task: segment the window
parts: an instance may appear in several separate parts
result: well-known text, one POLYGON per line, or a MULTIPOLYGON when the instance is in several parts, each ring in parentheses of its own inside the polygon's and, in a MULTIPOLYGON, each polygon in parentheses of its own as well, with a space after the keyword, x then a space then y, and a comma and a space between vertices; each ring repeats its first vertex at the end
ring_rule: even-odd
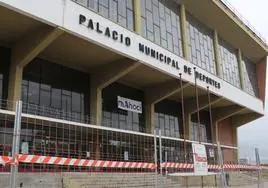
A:
POLYGON ((159 45, 180 56, 183 56, 182 50, 181 31, 180 24, 179 9, 179 5, 175 2, 171 1, 155 0, 141 0, 142 28, 142 36, 155 43, 159 45))
POLYGON ((83 6, 87 7, 101 15, 107 18, 132 31, 134 30, 134 21, 133 4, 132 0, 72 0, 82 5, 83 6))
POLYGON ((221 66, 223 75, 223 79, 233 85, 239 88, 241 87, 238 65, 237 52, 237 50, 228 43, 222 39, 220 37, 219 42, 219 46, 221 62, 221 66))
POLYGON ((134 89, 125 85, 117 83, 113 83, 104 89, 102 93, 103 104, 102 123, 104 126, 123 129, 126 130, 131 130, 135 131, 144 132, 145 131, 144 122, 144 114, 137 113, 135 112, 118 109, 117 102, 117 96, 122 96, 131 99, 139 101, 143 101, 143 92, 137 89, 134 89))
POLYGON ((3 97, 3 74, 0 74, 0 99, 4 98, 3 97))
POLYGON ((61 90, 56 88, 52 88, 51 99, 51 106, 54 108, 60 109, 61 107, 61 90))
MULTIPOLYGON (((51 112, 45 114, 53 116, 58 117, 57 113, 52 113, 56 110, 64 112, 64 117, 62 118, 72 117, 73 120, 80 116, 78 115, 84 114, 84 96, 88 95, 89 87, 89 76, 85 73, 81 72, 53 63, 40 59, 35 59, 25 67, 23 74, 22 93, 22 99, 24 103, 24 109, 29 113, 34 112, 30 109, 27 109, 27 103, 32 103, 41 106, 41 109, 48 110, 51 112)), ((40 114, 44 115, 43 113, 40 114)))
MULTIPOLYGON (((0 68, 0 100, 5 100, 7 99, 8 91, 8 77, 10 69, 10 64, 11 50, 7 48, 3 47, 0 46, 0 55, 1 59, 0 68)), ((1 106, 5 104, 1 102, 0 106, 1 106)))
POLYGON ((200 132, 200 140, 202 142, 211 142, 211 132, 209 112, 204 110, 203 110, 199 112, 200 120, 200 125, 198 129, 198 125, 197 114, 198 113, 192 114, 191 119, 191 125, 190 123, 191 128, 191 132, 192 140, 196 141, 200 141, 197 139, 199 138, 199 130, 200 132))
POLYGON ((214 74, 216 73, 215 66, 215 57, 214 52, 213 37, 213 33, 211 29, 210 29, 200 22, 195 18, 188 13, 187 15, 187 19, 188 25, 187 23, 188 37, 188 45, 190 56, 190 62, 200 67, 209 72, 214 74))
POLYGON ((40 90, 40 105, 43 106, 50 106, 50 100, 51 96, 50 95, 50 91, 44 90, 40 90))
POLYGON ((39 83, 34 82, 30 81, 29 84, 29 88, 28 99, 29 103, 35 104, 39 104, 39 89, 40 91, 39 85, 40 87, 39 83))
MULTIPOLYGON (((66 112, 70 112, 72 108, 71 107, 71 101, 73 104, 77 102, 78 101, 73 101, 71 97, 72 96, 66 95, 62 95, 62 109, 66 112)), ((80 106, 80 100, 78 104, 77 106, 80 106)))
POLYGON ((256 71, 256 65, 248 58, 244 56, 243 57, 242 65, 243 67, 244 75, 245 91, 250 94, 254 96, 258 96, 257 76, 256 71))
POLYGON ((81 112, 81 97, 80 93, 72 92, 72 110, 76 112, 81 112))
POLYGON ((170 100, 163 100, 155 105, 155 126, 157 130, 161 130, 161 131, 164 136, 175 137, 179 138, 180 136, 180 130, 182 130, 182 127, 181 128, 178 126, 182 126, 182 123, 180 122, 182 118, 181 117, 181 109, 180 111, 181 106, 178 102, 170 100))

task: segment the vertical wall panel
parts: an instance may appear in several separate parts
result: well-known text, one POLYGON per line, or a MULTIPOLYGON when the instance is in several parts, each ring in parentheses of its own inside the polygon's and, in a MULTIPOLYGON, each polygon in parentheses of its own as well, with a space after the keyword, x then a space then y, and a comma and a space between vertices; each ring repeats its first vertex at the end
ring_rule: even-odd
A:
POLYGON ((241 87, 239 72, 238 63, 237 50, 228 43, 222 39, 220 37, 219 40, 219 46, 220 54, 221 66, 223 75, 223 79, 233 85, 239 88, 241 87))
POLYGON ((188 13, 187 16, 187 20, 188 40, 189 44, 188 45, 190 56, 190 61, 194 64, 214 74, 216 73, 215 68, 215 57, 214 53, 213 36, 213 31, 208 28, 188 13))
POLYGON ((242 64, 244 76, 245 90, 248 93, 254 96, 258 96, 257 76, 256 71, 256 66, 251 60, 244 56, 243 56, 242 60, 242 64))
POLYGON ((142 24, 142 36, 155 43, 159 45, 180 56, 183 56, 182 49, 181 33, 180 22, 179 5, 176 3, 171 1, 157 0, 141 0, 142 24))
POLYGON ((134 17, 133 4, 132 0, 73 0, 81 5, 87 7, 101 15, 107 18, 132 31, 134 30, 134 17))

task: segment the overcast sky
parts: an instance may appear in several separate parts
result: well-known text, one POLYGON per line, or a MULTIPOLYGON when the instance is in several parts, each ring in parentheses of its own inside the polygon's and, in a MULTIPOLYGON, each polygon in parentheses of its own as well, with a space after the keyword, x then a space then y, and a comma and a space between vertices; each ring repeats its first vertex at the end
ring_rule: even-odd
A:
MULTIPOLYGON (((252 159, 254 158, 254 153, 253 151, 256 146, 260 149, 260 154, 263 159, 268 161, 268 115, 267 116, 256 121, 252 123, 246 125, 238 129, 238 133, 239 145, 241 148, 240 156, 243 157, 247 156, 252 159)), ((268 4, 268 0, 228 0, 239 13, 251 23, 262 35, 268 42, 268 14, 267 10, 268 4)), ((267 113, 267 104, 266 106, 266 115, 267 113)))

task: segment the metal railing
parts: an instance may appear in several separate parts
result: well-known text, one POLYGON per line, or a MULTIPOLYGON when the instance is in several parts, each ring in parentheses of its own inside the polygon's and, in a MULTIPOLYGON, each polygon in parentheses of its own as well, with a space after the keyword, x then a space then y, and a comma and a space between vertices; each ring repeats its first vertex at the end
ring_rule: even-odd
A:
MULTIPOLYGON (((161 130, 153 132, 156 134, 147 134, 120 130, 91 125, 79 126, 67 121, 56 122, 47 118, 43 118, 42 120, 19 113, 22 109, 16 111, 16 115, 0 113, 0 144, 12 146, 11 148, 0 147, 0 172, 10 172, 12 166, 16 169, 12 174, 4 173, 0 174, 0 179, 6 179, 10 176, 12 181, 13 187, 18 187, 16 182, 18 182, 20 187, 31 187, 35 184, 47 184, 42 187, 51 186, 51 183, 57 183, 53 187, 67 186, 72 187, 96 187, 105 187, 110 184, 113 187, 145 187, 149 186, 166 187, 179 187, 184 184, 188 188, 188 183, 194 186, 201 187, 211 185, 216 187, 221 183, 226 181, 232 185, 238 181, 245 182, 245 179, 239 180, 243 172, 243 178, 248 179, 250 184, 261 184, 261 178, 260 173, 262 168, 259 163, 254 166, 238 166, 233 163, 229 164, 223 161, 220 143, 217 144, 218 151, 213 146, 200 143, 198 144, 181 139, 162 137, 161 130), (195 174, 197 168, 195 162, 205 162, 205 174, 196 174, 194 175, 201 176, 198 182, 189 178, 187 174, 195 174), (204 181, 204 177, 211 176, 210 183, 204 181), (213 157, 208 153, 211 148, 213 151, 213 157), (222 180, 218 181, 219 169, 222 180), (21 123, 13 120, 22 119, 21 123), (230 175, 231 181, 228 180, 230 175), (15 152, 13 148, 17 148, 15 152), (35 182, 37 178, 39 181, 35 182)), ((1 180, 0 187, 6 187, 6 182, 1 180)))
POLYGON ((218 0, 225 5, 227 9, 228 9, 232 12, 235 17, 237 17, 240 22, 247 27, 249 31, 253 33, 256 37, 258 37, 265 46, 267 46, 267 41, 257 29, 238 11, 234 7, 229 1, 230 0, 218 0))

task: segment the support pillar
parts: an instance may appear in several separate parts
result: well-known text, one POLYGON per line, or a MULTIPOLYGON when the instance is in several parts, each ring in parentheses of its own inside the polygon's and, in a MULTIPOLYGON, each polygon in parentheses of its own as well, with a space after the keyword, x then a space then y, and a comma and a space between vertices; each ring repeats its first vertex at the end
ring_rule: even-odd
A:
POLYGON ((220 57, 219 44, 218 34, 217 30, 214 30, 214 47, 215 61, 216 73, 218 77, 222 78, 222 72, 221 61, 220 57))
MULTIPOLYGON (((219 136, 220 135, 219 128, 219 122, 231 117, 238 113, 239 113, 246 109, 245 108, 237 105, 232 105, 234 106, 222 107, 214 109, 213 118, 213 125, 215 125, 215 130, 216 142, 220 142, 221 144, 219 136)), ((233 130, 229 133, 232 134, 232 146, 237 146, 237 133, 236 128, 235 130, 233 126, 232 129, 233 130)), ((233 156, 233 160, 236 161, 237 157, 237 150, 232 149, 233 156)), ((231 125, 233 125, 233 124, 230 120, 231 125)))
POLYGON ((18 65, 17 66, 13 65, 13 66, 11 65, 9 77, 8 92, 8 98, 7 105, 9 110, 13 110, 15 109, 16 101, 20 100, 21 98, 21 89, 22 81, 23 71, 23 67, 22 67, 18 65))
POLYGON ((257 83, 258 85, 258 96, 263 102, 265 105, 266 88, 266 79, 267 61, 267 57, 264 57, 261 61, 256 64, 257 83))
MULTIPOLYGON (((102 90, 106 87, 119 79, 138 67, 140 63, 133 61, 129 59, 124 59, 116 61, 115 61, 99 67, 91 72, 94 72, 91 76, 90 103, 90 115, 91 123, 100 126, 102 123, 102 90), (105 70, 105 73, 102 71, 105 70)), ((101 136, 97 131, 95 146, 95 159, 97 160, 101 158, 100 148, 100 144, 101 136)))
POLYGON ((92 71, 93 73, 91 77, 90 101, 90 114, 91 122, 96 125, 101 125, 102 121, 102 89, 103 89, 112 83, 116 81, 130 72, 136 68, 140 65, 138 62, 133 61, 129 59, 124 59, 109 63, 98 68, 92 71), (105 73, 102 71, 105 70, 105 73))
POLYGON ((142 28, 141 17, 141 3, 140 1, 142 0, 135 0, 133 1, 134 5, 134 23, 135 31, 136 33, 141 35, 142 28))
POLYGON ((14 110, 15 108, 15 101, 21 100, 21 86, 22 82, 23 68, 36 57, 56 39, 65 32, 60 28, 43 27, 38 30, 31 33, 27 36, 22 38, 19 42, 16 43, 12 49, 11 58, 10 75, 9 82, 8 101, 10 101, 8 108, 14 110))
MULTIPOLYGON (((145 113, 146 130, 153 131, 155 128, 155 123, 154 119, 155 107, 154 109, 155 104, 161 101, 178 92, 180 92, 181 89, 180 82, 179 80, 172 80, 170 81, 169 81, 152 86, 145 89, 145 113)), ((188 83, 183 83, 182 89, 187 87, 191 85, 188 83)))
POLYGON ((145 104, 145 118, 146 132, 148 132, 153 133, 155 128, 155 120, 154 122, 155 118, 154 120, 155 112, 155 104, 149 103, 150 104, 145 104))
POLYGON ((101 125, 102 101, 102 93, 101 89, 96 86, 92 86, 90 92, 90 118, 91 116, 90 123, 91 123, 95 125, 101 125))
POLYGON ((181 4, 180 9, 181 25, 182 42, 183 51, 183 55, 185 59, 189 61, 190 59, 190 55, 188 46, 189 42, 189 38, 187 30, 187 23, 186 12, 185 5, 183 4, 181 4))
MULTIPOLYGON (((236 148, 238 145, 237 132, 237 128, 235 127, 233 127, 232 130, 232 138, 233 144, 236 148)), ((239 160, 238 155, 238 150, 234 150, 233 153, 233 161, 238 161, 239 160)))
POLYGON ((189 113, 185 111, 185 121, 186 125, 185 123, 186 129, 186 135, 188 135, 188 138, 185 139, 193 140, 192 132, 193 132, 191 124, 191 113, 189 113))
POLYGON ((244 90, 245 90, 245 84, 244 73, 243 58, 242 54, 241 49, 238 49, 238 64, 239 74, 241 89, 244 90))

